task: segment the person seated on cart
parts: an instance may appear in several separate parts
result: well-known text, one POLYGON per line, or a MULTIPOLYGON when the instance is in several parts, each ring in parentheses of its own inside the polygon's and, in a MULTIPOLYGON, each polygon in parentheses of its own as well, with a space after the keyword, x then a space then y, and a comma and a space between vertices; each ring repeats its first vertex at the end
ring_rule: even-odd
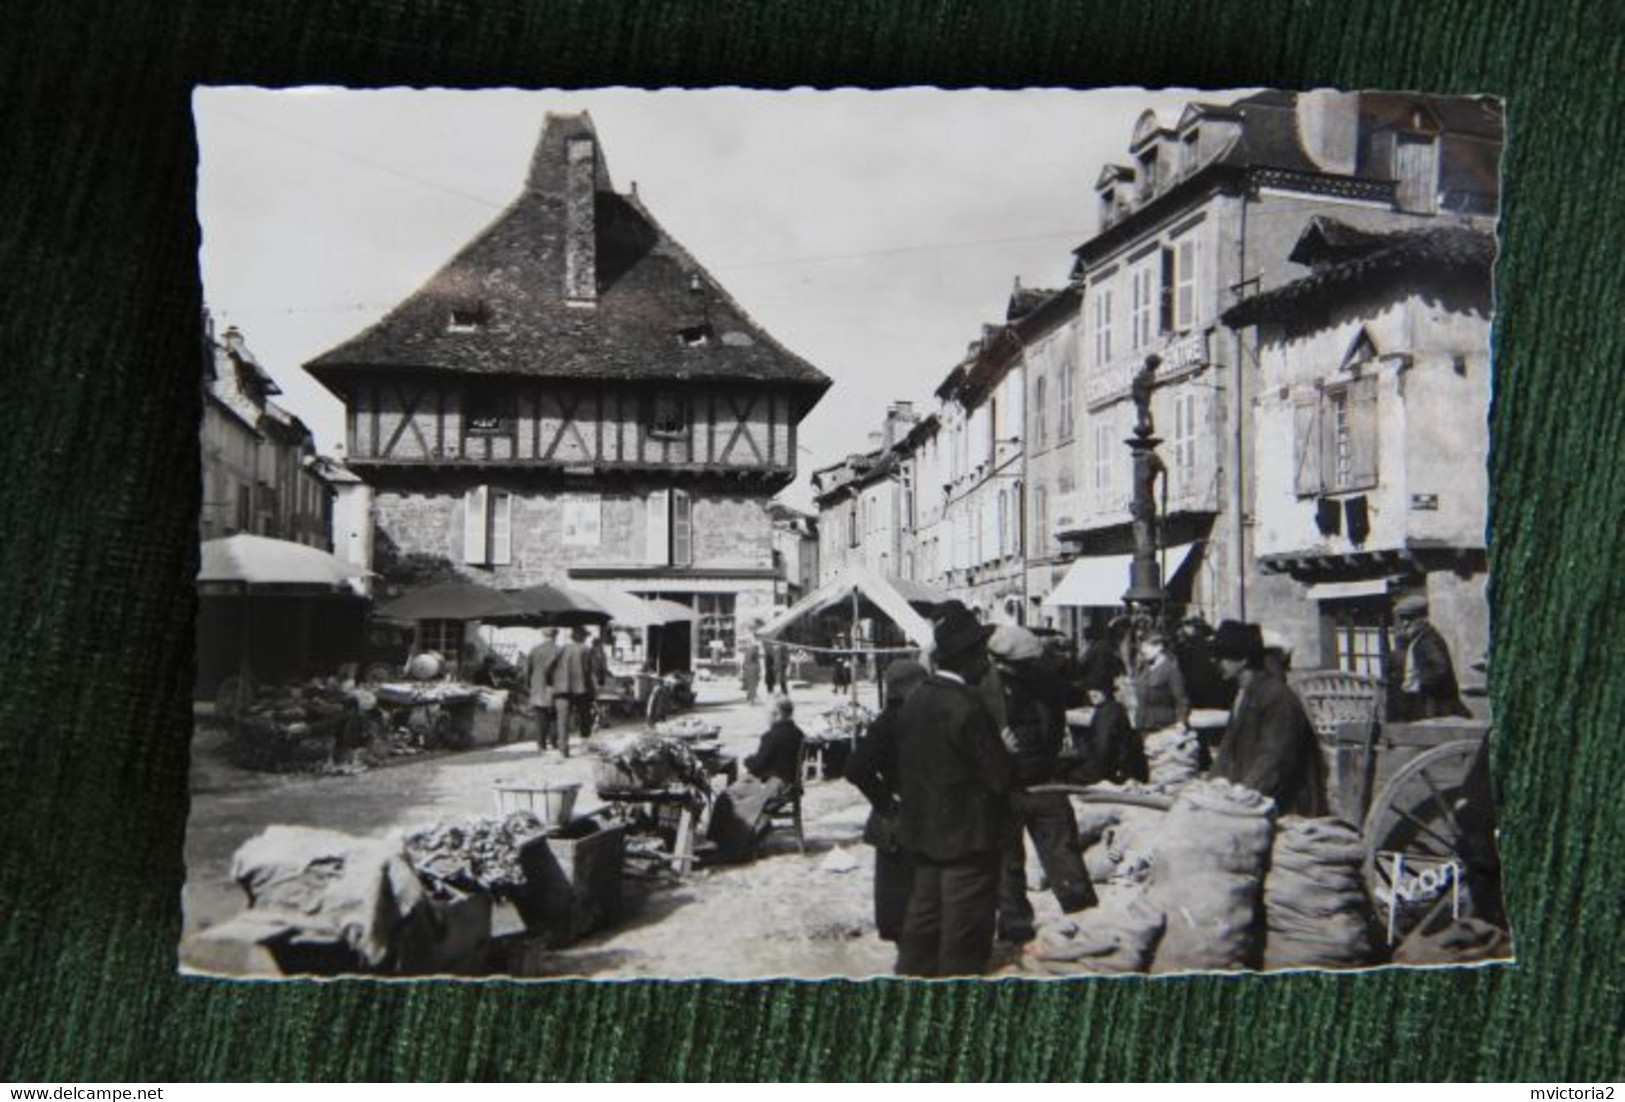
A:
POLYGON ((1316 817, 1328 815, 1326 768, 1318 739, 1303 703, 1283 679, 1266 667, 1263 633, 1258 625, 1226 620, 1220 623, 1211 647, 1223 674, 1239 686, 1226 731, 1214 759, 1213 775, 1239 784, 1275 800, 1279 814, 1316 817))
POLYGON ((719 862, 737 862, 749 859, 764 831, 767 813, 774 800, 800 783, 800 762, 805 736, 793 719, 794 707, 790 698, 778 698, 774 708, 775 721, 762 738, 756 753, 744 759, 746 775, 719 794, 713 805, 708 836, 716 848, 712 858, 719 862))

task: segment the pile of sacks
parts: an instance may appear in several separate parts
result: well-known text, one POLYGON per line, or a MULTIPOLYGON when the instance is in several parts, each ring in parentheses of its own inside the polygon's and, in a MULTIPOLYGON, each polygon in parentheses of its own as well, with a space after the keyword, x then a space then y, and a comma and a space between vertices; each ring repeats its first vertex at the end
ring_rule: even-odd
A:
POLYGON ((1147 896, 1148 905, 1165 915, 1167 925, 1151 967, 1156 973, 1257 968, 1261 957, 1260 889, 1271 854, 1275 802, 1243 786, 1216 779, 1191 782, 1180 792, 1157 833, 1147 896))
POLYGON ((1264 888, 1267 935, 1264 960, 1265 968, 1358 967, 1373 960, 1373 914, 1362 876, 1364 852, 1359 831, 1338 819, 1285 817, 1277 825, 1270 870, 1264 888))
POLYGON ((1148 903, 1142 891, 1126 890, 1106 897, 1099 906, 1042 926, 1037 937, 1026 949, 1023 964, 1028 970, 1055 976, 1146 972, 1164 929, 1164 915, 1148 903))
POLYGON ((1195 733, 1180 726, 1171 726, 1148 733, 1145 738, 1144 747, 1149 767, 1149 783, 1154 788, 1166 791, 1191 781, 1199 774, 1201 746, 1195 733))

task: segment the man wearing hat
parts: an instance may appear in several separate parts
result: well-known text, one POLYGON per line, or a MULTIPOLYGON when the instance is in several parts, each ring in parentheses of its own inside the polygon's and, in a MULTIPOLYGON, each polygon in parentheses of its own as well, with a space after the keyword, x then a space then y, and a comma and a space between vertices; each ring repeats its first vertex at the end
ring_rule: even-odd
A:
POLYGON ((981 974, 986 970, 993 944, 1001 843, 1013 769, 994 722, 976 688, 988 669, 986 642, 993 631, 964 610, 952 610, 938 621, 934 633, 936 671, 911 692, 900 718, 898 767, 901 789, 901 840, 913 863, 914 880, 899 942, 898 972, 903 975, 933 977, 981 974))
POLYGON ((1046 878, 1064 913, 1073 914, 1098 903, 1084 861, 1076 817, 1069 799, 1065 794, 1027 792, 1030 787, 1054 783, 1065 733, 1065 689, 1059 668, 1049 661, 1040 638, 1025 628, 1009 624, 997 627, 987 642, 991 665, 979 688, 1000 732, 1001 741, 1012 756, 1014 787, 1010 794, 1001 870, 997 925, 999 940, 1020 944, 1034 939, 1034 913, 1027 891, 1025 834, 1031 838, 1046 878))
POLYGON ((883 940, 897 942, 901 935, 912 883, 912 864, 900 841, 900 783, 898 759, 903 706, 908 696, 928 676, 925 667, 916 661, 905 659, 888 664, 884 676, 885 704, 880 714, 871 722, 846 763, 843 776, 865 795, 872 807, 862 838, 875 848, 874 906, 877 932, 883 940))
POLYGON ((1215 757, 1213 775, 1245 786, 1275 800, 1279 813, 1313 817, 1327 815, 1325 764, 1316 735, 1302 702, 1284 680, 1265 666, 1263 634, 1257 625, 1224 620, 1216 631, 1211 648, 1223 675, 1239 686, 1227 728, 1215 757))
POLYGON ((1388 680, 1393 718, 1406 721, 1452 716, 1465 717, 1471 715, 1461 698, 1448 646, 1440 633, 1429 622, 1427 600, 1419 595, 1410 595, 1399 600, 1395 607, 1398 640, 1388 680))

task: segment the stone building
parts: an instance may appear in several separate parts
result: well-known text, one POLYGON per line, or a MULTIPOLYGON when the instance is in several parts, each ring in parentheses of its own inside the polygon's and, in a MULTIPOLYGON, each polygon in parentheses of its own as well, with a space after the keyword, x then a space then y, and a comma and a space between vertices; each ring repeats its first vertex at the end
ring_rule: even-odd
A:
POLYGON ((296 542, 326 550, 331 548, 329 531, 332 491, 317 469, 317 455, 313 436, 305 424, 271 399, 282 390, 249 350, 241 333, 233 326, 216 339, 211 321, 205 318, 203 412, 200 431, 202 490, 198 535, 202 541, 246 532, 296 542))
POLYGON ((1243 332, 1223 328, 1219 316, 1244 296, 1270 291, 1298 277, 1289 254, 1315 216, 1330 214, 1352 227, 1382 232, 1433 224, 1489 224, 1495 216, 1502 122, 1493 101, 1391 94, 1291 93, 1272 90, 1227 104, 1191 103, 1175 121, 1146 111, 1132 132, 1129 164, 1106 166, 1095 183, 1101 229, 1075 251, 1074 277, 1082 292, 1080 490, 1073 527, 1062 534, 1077 558, 1049 600, 1103 616, 1119 605, 1131 549, 1129 435, 1135 417, 1129 383, 1149 356, 1159 357, 1152 404, 1166 477, 1158 483, 1165 586, 1173 603, 1204 615, 1269 620, 1292 615, 1299 595, 1283 576, 1261 571, 1251 540, 1258 351, 1243 332))
POLYGON ((896 447, 920 420, 909 401, 890 404, 881 429, 869 434, 870 450, 851 454, 838 463, 818 469, 812 476, 814 498, 819 510, 819 577, 825 582, 850 566, 861 566, 885 577, 909 576, 914 566, 905 560, 905 536, 911 529, 910 508, 896 447))
POLYGON ((1306 664, 1380 675, 1386 666, 1394 601, 1408 594, 1423 593, 1456 658, 1458 676, 1472 683, 1471 664, 1487 653, 1486 549, 1491 271, 1496 246, 1491 231, 1456 225, 1430 225, 1389 233, 1362 232, 1330 218, 1318 218, 1304 232, 1290 258, 1309 272, 1271 291, 1250 297, 1224 314, 1227 325, 1256 329, 1259 358, 1254 402, 1253 547, 1262 570, 1292 582, 1300 617, 1278 617, 1306 664))
POLYGON ((763 505, 796 475, 797 427, 830 381, 763 331, 695 259, 665 232, 635 193, 615 191, 592 120, 584 114, 547 116, 520 196, 439 271, 375 325, 305 365, 347 407, 348 467, 374 487, 376 556, 424 555, 445 560, 461 573, 502 589, 555 580, 665 597, 696 609, 695 648, 702 654, 733 651, 737 621, 771 612, 775 579, 771 521, 763 505))
POLYGON ((786 608, 819 585, 819 535, 817 518, 774 500, 767 507, 772 527, 773 560, 777 575, 775 608, 786 608))

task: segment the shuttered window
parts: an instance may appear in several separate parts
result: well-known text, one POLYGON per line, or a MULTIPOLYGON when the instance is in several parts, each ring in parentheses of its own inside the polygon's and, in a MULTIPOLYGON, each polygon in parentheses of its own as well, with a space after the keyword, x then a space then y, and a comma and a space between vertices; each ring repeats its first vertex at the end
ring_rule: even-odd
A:
POLYGON ((671 561, 673 565, 689 566, 693 563, 692 501, 688 493, 680 490, 674 490, 671 497, 672 509, 671 525, 672 537, 671 561))
POLYGON ((463 554, 464 562, 471 565, 488 566, 510 565, 512 558, 512 496, 508 491, 482 485, 470 489, 464 495, 463 554))
POLYGON ((1191 237, 1176 244, 1174 319, 1174 330, 1183 332, 1194 328, 1197 322, 1199 281, 1198 270, 1200 259, 1199 241, 1191 237))
POLYGON ((648 500, 647 561, 655 565, 687 566, 693 563, 692 512, 692 499, 685 490, 663 490, 651 493, 648 500))
POLYGON ((1042 446, 1047 445, 1046 379, 1041 374, 1037 379, 1035 385, 1034 416, 1034 433, 1037 445, 1042 446))
POLYGON ((1156 330, 1158 261, 1154 257, 1151 262, 1141 266, 1133 272, 1131 287, 1132 292, 1131 345, 1136 351, 1151 345, 1156 330))
POLYGON ((1376 486, 1378 479, 1377 379, 1368 377, 1324 389, 1319 394, 1301 396, 1293 406, 1294 434, 1295 492, 1299 497, 1364 490, 1376 486))

